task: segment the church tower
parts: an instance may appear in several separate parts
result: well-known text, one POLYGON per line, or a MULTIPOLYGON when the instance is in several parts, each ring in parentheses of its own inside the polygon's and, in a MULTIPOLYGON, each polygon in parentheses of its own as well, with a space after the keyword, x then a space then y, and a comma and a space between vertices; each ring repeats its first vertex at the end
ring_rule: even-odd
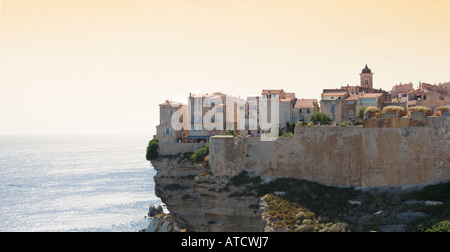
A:
POLYGON ((363 87, 373 89, 373 74, 366 64, 365 68, 362 71, 362 73, 360 73, 360 77, 361 81, 360 86, 363 87))

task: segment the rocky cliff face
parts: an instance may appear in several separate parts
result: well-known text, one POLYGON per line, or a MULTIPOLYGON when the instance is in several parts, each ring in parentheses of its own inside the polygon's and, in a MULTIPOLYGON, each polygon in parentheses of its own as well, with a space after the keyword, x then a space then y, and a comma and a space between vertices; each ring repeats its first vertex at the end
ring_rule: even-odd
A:
POLYGON ((155 193, 164 202, 175 220, 188 231, 199 232, 255 232, 264 231, 264 222, 261 218, 261 211, 259 208, 259 197, 254 193, 249 193, 245 185, 241 186, 234 186, 228 177, 221 177, 213 176, 207 166, 201 164, 197 164, 192 162, 182 154, 178 156, 171 156, 161 157, 151 162, 157 171, 155 178, 155 193))
POLYGON ((450 200, 447 193, 450 183, 436 185, 424 190, 410 193, 395 190, 390 192, 373 192, 328 186, 309 181, 283 178, 268 181, 264 181, 258 176, 242 173, 232 177, 222 176, 214 176, 207 165, 193 163, 184 155, 161 157, 151 162, 157 171, 155 178, 155 193, 165 203, 170 214, 157 214, 151 221, 147 231, 156 232, 186 231, 197 232, 279 232, 292 231, 301 232, 386 231, 390 232, 419 231, 432 220, 448 219, 448 207, 450 200), (440 200, 436 206, 429 205, 427 200, 440 200))

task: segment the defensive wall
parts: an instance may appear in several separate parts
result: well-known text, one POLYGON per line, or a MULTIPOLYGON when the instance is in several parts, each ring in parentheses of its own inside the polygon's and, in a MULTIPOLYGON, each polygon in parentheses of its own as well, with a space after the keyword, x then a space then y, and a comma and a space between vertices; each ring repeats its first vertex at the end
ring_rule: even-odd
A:
POLYGON ((426 117, 421 114, 414 114, 409 118, 399 118, 394 115, 385 115, 386 118, 374 119, 367 119, 363 126, 329 127, 325 126, 315 127, 296 127, 294 137, 290 138, 279 138, 274 141, 261 141, 259 137, 251 137, 215 136, 210 139, 210 165, 214 176, 226 175, 233 176, 244 170, 251 174, 258 175, 265 179, 278 178, 289 178, 304 179, 328 185, 346 187, 367 188, 391 186, 405 186, 433 184, 450 180, 450 113, 443 113, 441 117, 426 117))
POLYGON ((206 145, 206 143, 187 143, 167 142, 160 142, 158 145, 159 149, 158 150, 158 154, 162 156, 169 156, 176 155, 182 153, 193 153, 197 151, 200 148, 206 145))

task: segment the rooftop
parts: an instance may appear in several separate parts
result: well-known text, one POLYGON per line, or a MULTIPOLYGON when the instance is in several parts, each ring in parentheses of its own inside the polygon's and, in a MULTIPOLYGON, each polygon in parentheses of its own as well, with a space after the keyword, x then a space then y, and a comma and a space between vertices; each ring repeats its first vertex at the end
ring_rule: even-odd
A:
POLYGON ((182 106, 185 104, 178 102, 166 100, 164 103, 159 104, 159 106, 169 106, 173 105, 179 107, 177 106, 182 106))
POLYGON ((317 104, 317 99, 297 99, 296 104, 295 102, 294 108, 314 108, 314 105, 317 104))
POLYGON ((371 69, 368 68, 367 63, 365 67, 362 71, 362 73, 371 73, 371 69))
POLYGON ((322 93, 322 96, 341 96, 346 94, 348 92, 345 90, 341 91, 333 92, 322 93))
POLYGON ((383 95, 383 93, 365 93, 363 94, 362 94, 358 97, 363 98, 375 98, 383 95))

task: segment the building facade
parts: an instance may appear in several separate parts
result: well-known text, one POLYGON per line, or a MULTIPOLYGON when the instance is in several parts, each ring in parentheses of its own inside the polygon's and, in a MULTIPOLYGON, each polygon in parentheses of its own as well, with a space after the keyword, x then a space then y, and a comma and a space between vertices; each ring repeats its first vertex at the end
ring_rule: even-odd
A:
POLYGON ((163 104, 159 104, 160 110, 160 123, 156 127, 156 133, 155 137, 161 142, 172 142, 181 141, 184 134, 182 130, 175 130, 173 126, 174 122, 173 115, 177 111, 183 115, 178 118, 180 123, 184 123, 185 118, 184 117, 186 109, 187 111, 187 106, 181 103, 166 100, 163 104))
POLYGON ((349 121, 352 122, 358 120, 357 115, 358 110, 362 107, 371 106, 377 106, 381 111, 383 104, 391 101, 391 94, 388 92, 381 89, 377 89, 373 88, 373 74, 370 68, 366 65, 360 74, 360 86, 343 86, 339 89, 323 89, 321 97, 320 106, 321 112, 328 114, 335 122, 349 121))
POLYGON ((317 112, 319 112, 319 107, 317 99, 305 99, 301 98, 303 99, 297 99, 293 108, 293 122, 296 123, 300 121, 307 122, 311 122, 310 117, 312 115, 317 112))

